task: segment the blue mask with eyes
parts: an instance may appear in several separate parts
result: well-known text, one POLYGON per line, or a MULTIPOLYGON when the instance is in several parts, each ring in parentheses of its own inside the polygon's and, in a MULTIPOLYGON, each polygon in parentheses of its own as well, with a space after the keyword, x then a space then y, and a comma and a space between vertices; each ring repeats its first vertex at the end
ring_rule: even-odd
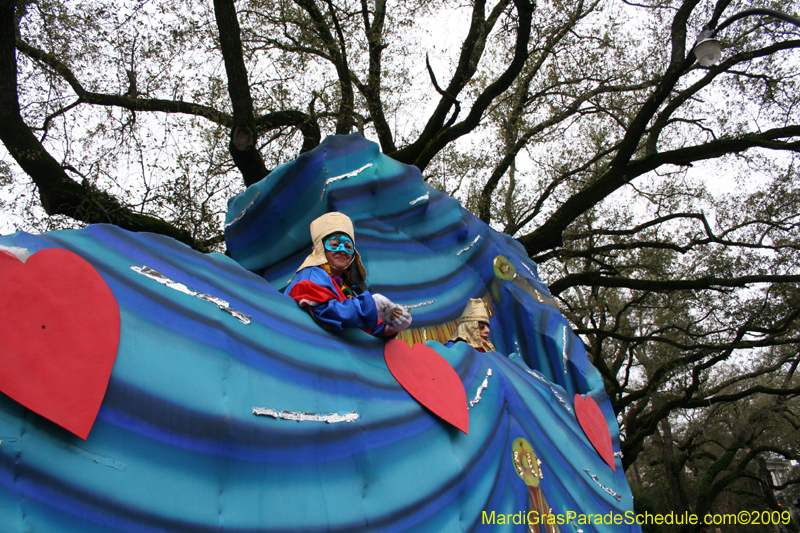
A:
POLYGON ((332 252, 344 252, 350 255, 354 254, 354 245, 351 239, 345 235, 334 235, 325 240, 324 245, 325 249, 332 252))

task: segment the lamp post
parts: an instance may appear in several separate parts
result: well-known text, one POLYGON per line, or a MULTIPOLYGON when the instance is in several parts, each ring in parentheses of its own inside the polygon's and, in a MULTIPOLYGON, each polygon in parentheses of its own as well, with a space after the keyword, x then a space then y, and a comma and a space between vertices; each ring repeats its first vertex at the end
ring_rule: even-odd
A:
POLYGON ((721 46, 716 37, 718 33, 732 23, 742 18, 755 15, 764 15, 771 16, 800 27, 800 18, 795 17, 782 12, 770 9, 757 8, 742 11, 733 15, 725 20, 717 27, 713 24, 704 26, 698 37, 693 50, 694 55, 702 66, 710 66, 718 62, 721 58, 721 46))

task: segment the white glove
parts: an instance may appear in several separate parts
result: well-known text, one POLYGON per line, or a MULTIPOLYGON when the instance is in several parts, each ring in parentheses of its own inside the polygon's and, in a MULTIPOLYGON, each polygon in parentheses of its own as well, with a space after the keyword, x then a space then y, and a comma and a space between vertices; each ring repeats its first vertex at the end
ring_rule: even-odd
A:
POLYGON ((376 306, 378 315, 380 317, 383 319, 384 312, 388 309, 392 309, 395 305, 393 302, 381 294, 377 293, 373 293, 372 296, 376 306))
POLYGON ((411 323, 411 314, 401 306, 394 303, 386 297, 378 293, 372 295, 375 302, 378 314, 382 321, 398 332, 407 329, 411 323))
POLYGON ((400 312, 399 314, 393 314, 393 320, 387 321, 392 327, 398 331, 403 331, 407 329, 412 323, 412 319, 411 315, 409 311, 399 306, 396 307, 399 308, 400 312))

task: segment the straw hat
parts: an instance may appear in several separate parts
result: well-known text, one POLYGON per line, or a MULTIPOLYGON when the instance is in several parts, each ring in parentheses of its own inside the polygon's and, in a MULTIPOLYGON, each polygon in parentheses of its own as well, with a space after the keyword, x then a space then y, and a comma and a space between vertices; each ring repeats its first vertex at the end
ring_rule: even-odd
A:
POLYGON ((476 349, 481 348, 487 351, 496 351, 494 346, 490 341, 485 341, 480 337, 478 323, 483 322, 489 325, 490 319, 484 300, 479 298, 474 299, 469 299, 464 311, 458 322, 459 324, 455 332, 449 340, 454 342, 458 340, 465 341, 476 349))
MULTIPOLYGON (((335 233, 342 233, 350 237, 355 247, 354 229, 351 219, 342 213, 332 212, 323 215, 313 221, 310 226, 310 231, 313 244, 313 251, 304 261, 297 270, 297 272, 305 268, 327 264, 323 240, 328 236, 335 233)), ((351 283, 357 284, 365 281, 367 274, 362 262, 359 252, 354 250, 354 260, 350 267, 351 283), (357 273, 360 279, 353 279, 353 275, 357 273)))

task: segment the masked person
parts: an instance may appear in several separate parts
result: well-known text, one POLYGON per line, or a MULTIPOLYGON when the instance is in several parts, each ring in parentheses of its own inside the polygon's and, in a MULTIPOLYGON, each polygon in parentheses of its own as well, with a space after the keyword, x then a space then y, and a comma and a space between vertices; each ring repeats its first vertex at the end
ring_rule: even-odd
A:
POLYGON ((392 302, 383 295, 367 291, 366 282, 367 273, 356 248, 352 221, 343 213, 333 212, 319 217, 311 223, 310 230, 314 249, 301 265, 286 290, 287 294, 297 301, 299 305, 308 311, 318 324, 331 331, 341 331, 347 327, 359 328, 373 336, 391 337, 411 325, 411 315, 406 309, 392 302))
POLYGON ((478 298, 469 300, 461 317, 459 318, 457 330, 451 337, 445 346, 452 347, 456 342, 461 341, 468 343, 479 352, 495 351, 495 347, 489 340, 490 327, 489 326, 489 316, 484 301, 478 298))

